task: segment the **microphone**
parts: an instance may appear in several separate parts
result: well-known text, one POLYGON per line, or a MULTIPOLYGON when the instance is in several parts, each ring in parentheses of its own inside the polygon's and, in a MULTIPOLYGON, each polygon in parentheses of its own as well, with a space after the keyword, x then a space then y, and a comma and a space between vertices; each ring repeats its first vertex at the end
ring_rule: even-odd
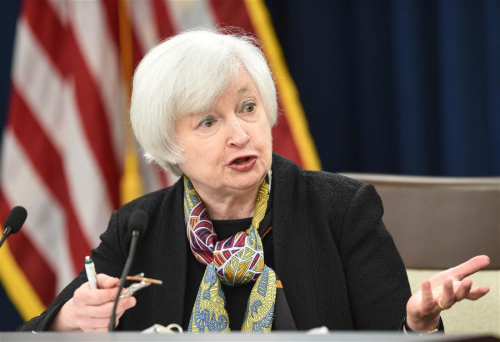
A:
POLYGON ((6 220, 4 224, 5 230, 4 228, 4 233, 1 239, 0 244, 0 248, 6 239, 10 234, 14 234, 18 232, 21 228, 25 221, 27 217, 27 212, 25 208, 21 206, 15 206, 8 215, 6 220))
POLYGON ((132 212, 129 218, 128 225, 128 231, 131 231, 132 236, 131 243, 128 256, 122 273, 120 279, 118 292, 115 298, 110 320, 109 325, 109 330, 110 332, 114 330, 116 314, 116 310, 121 292, 124 286, 126 277, 129 272, 134 256, 137 244, 139 237, 145 233, 147 227, 148 221, 148 217, 147 213, 139 209, 132 212))

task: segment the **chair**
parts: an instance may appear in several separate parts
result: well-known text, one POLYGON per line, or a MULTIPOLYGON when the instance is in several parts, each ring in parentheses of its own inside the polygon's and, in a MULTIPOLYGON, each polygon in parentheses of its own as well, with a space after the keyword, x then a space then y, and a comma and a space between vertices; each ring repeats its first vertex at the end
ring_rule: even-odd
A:
POLYGON ((475 178, 424 177, 345 173, 344 175, 374 185, 384 204, 385 212, 383 218, 387 228, 392 235, 405 264, 413 293, 418 290, 423 280, 440 271, 457 265, 476 255, 485 254, 491 258, 491 264, 487 269, 470 277, 475 284, 490 286, 490 294, 476 302, 466 301, 456 304, 452 310, 444 311, 442 315, 447 333, 480 333, 500 335, 500 177, 475 178))

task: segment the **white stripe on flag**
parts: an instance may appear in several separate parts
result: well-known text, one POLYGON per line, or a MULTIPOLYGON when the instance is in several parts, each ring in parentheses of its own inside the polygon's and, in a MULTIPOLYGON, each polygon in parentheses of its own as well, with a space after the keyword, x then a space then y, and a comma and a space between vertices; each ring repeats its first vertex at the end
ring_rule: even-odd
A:
POLYGON ((210 6, 206 0, 197 0, 175 1, 164 0, 167 7, 168 8, 176 30, 178 32, 197 27, 213 27, 216 25, 216 21, 212 14, 212 11, 210 6))
POLYGON ((106 227, 112 207, 105 183, 98 168, 97 163, 88 143, 87 139, 81 128, 79 115, 75 104, 74 91, 70 85, 65 84, 58 73, 47 59, 44 53, 24 20, 20 20, 17 31, 13 70, 13 80, 35 117, 46 133, 47 138, 51 140, 58 150, 62 159, 72 203, 84 234, 92 247, 97 245, 99 241, 98 236, 106 227))
POLYGON ((123 142, 124 136, 124 120, 122 85, 120 73, 120 64, 119 55, 116 49, 116 45, 108 29, 109 27, 106 23, 107 19, 104 6, 101 1, 73 1, 68 3, 70 21, 75 33, 75 38, 86 63, 91 71, 94 80, 102 97, 105 112, 108 118, 109 128, 111 130, 113 146, 114 151, 117 158, 116 162, 120 169, 123 165, 124 146, 123 142))
MULTIPOLYGON (((153 1, 144 1, 128 0, 129 9, 129 13, 133 29, 136 34, 141 52, 143 55, 158 42, 160 38, 154 14, 154 10, 152 7, 153 1)), ((168 18, 164 19, 168 21, 168 18)))
MULTIPOLYGON (((154 15, 154 9, 152 6, 153 2, 129 0, 129 14, 130 12, 132 26, 136 36, 142 54, 144 54, 163 38, 159 36, 159 31, 156 25, 156 19, 154 15)), ((139 147, 138 148, 138 156, 140 171, 143 182, 145 192, 151 192, 164 187, 161 179, 161 174, 163 171, 160 166, 150 163, 146 163, 139 147)), ((167 174, 168 184, 171 185, 179 178, 171 174, 167 174)), ((168 17, 163 20, 169 20, 168 17)))
POLYGON ((1 178, 0 182, 8 200, 13 205, 23 205, 28 210, 28 217, 22 230, 38 250, 40 255, 44 257, 57 276, 56 285, 58 292, 64 288, 75 276, 72 266, 64 213, 59 207, 35 169, 10 130, 6 130, 4 135, 3 158, 1 178))
POLYGON ((67 3, 66 1, 56 0, 47 0, 47 2, 51 7, 56 15, 57 16, 58 16, 60 21, 64 24, 67 22, 68 14, 68 10, 67 3))

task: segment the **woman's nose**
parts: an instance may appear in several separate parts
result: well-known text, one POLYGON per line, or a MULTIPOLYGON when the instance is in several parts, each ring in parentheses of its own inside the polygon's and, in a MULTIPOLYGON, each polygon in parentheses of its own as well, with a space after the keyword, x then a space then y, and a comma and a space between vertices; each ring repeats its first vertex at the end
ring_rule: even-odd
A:
POLYGON ((246 132, 245 128, 239 120, 236 119, 231 122, 229 129, 228 136, 228 146, 235 146, 240 148, 245 146, 249 141, 250 139, 250 135, 246 132))

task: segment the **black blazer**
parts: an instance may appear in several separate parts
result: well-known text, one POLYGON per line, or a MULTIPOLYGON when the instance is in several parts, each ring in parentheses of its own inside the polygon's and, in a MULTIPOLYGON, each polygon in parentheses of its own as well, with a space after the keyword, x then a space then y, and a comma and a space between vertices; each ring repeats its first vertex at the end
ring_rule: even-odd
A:
MULTIPOLYGON (((303 170, 287 159, 274 154, 272 163, 273 229, 273 243, 275 270, 281 280, 297 328, 303 330, 326 325, 331 330, 397 330, 406 311, 406 303, 411 294, 404 266, 391 237, 381 219, 383 212, 381 200, 372 186, 336 174, 303 170)), ((130 274, 144 272, 147 277, 163 280, 163 286, 153 285, 136 293, 137 305, 122 316, 118 329, 127 330, 143 330, 157 323, 164 325, 175 323, 182 325, 183 318, 187 260, 189 249, 183 217, 183 185, 181 180, 171 187, 148 194, 125 205, 112 213, 108 228, 101 236, 101 243, 92 253, 97 272, 119 277, 126 259, 130 243, 130 235, 127 231, 127 221, 131 212, 139 208, 149 213, 149 227, 140 242, 130 274)), ((44 313, 21 326, 20 330, 46 330, 62 305, 72 297, 74 291, 87 280, 84 269, 59 295, 44 313)))

